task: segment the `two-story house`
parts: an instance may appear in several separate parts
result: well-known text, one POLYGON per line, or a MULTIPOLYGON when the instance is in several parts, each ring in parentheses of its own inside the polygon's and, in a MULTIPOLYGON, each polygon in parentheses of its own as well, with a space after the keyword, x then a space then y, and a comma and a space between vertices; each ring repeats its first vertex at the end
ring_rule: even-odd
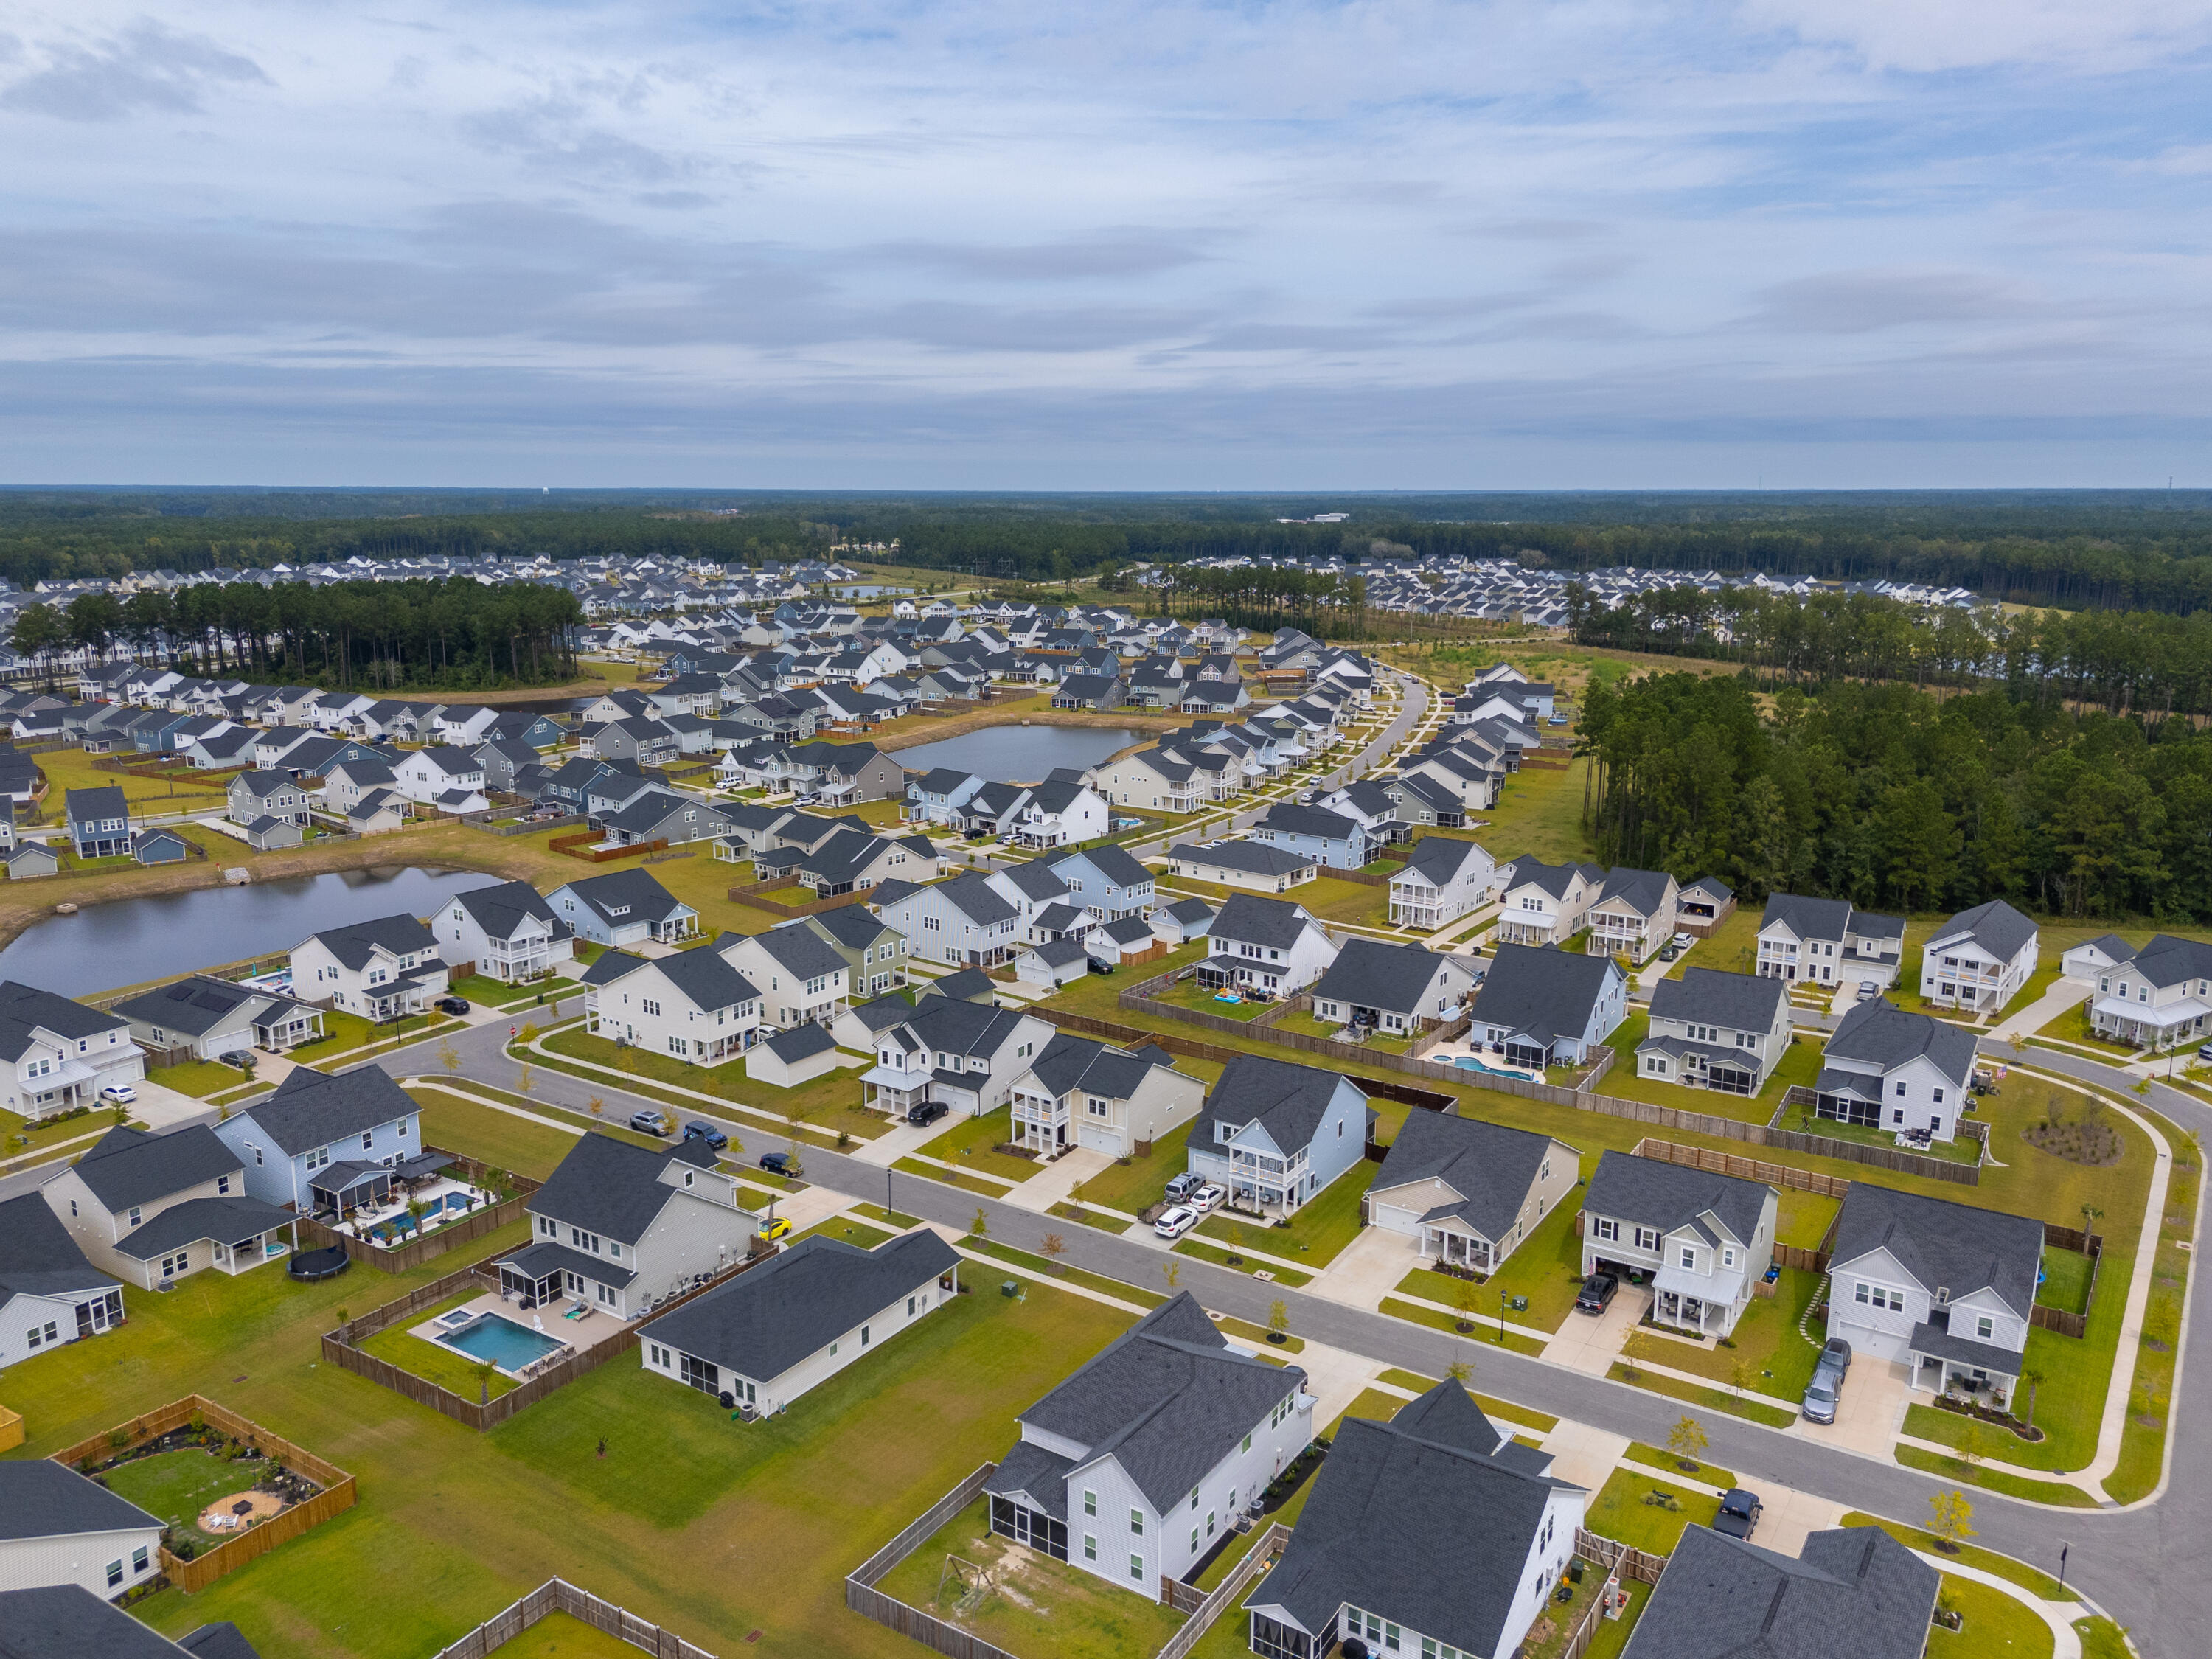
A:
POLYGON ((96 1102, 104 1089, 136 1083, 144 1078, 143 1056, 132 1042, 129 1018, 115 1012, 99 1010, 33 986, 0 981, 0 1074, 7 1085, 0 1095, 8 1110, 31 1121, 96 1102))
POLYGON ((1200 1079, 1175 1071, 1171 1056, 1151 1044, 1132 1051, 1064 1031, 1056 1033, 1013 1085, 1012 1117, 1014 1141, 1049 1157, 1074 1146, 1124 1158, 1170 1129, 1193 1118, 1203 1103, 1206 1088, 1200 1079))
POLYGON ((763 933, 750 936, 724 934, 708 947, 758 988, 763 1022, 782 1031, 806 1023, 828 1023, 852 999, 848 963, 837 948, 802 920, 782 923, 763 933))
POLYGON ((65 823, 72 853, 79 860, 127 855, 131 850, 129 808, 124 790, 119 785, 65 791, 65 823))
POLYGON ((1071 847, 1103 836, 1109 832, 1110 814, 1108 804, 1093 789, 1081 783, 1048 781, 1032 786, 1020 806, 1000 827, 1014 845, 1028 848, 1049 849, 1071 847))
POLYGON ((853 903, 805 918, 803 924, 844 957, 849 995, 855 999, 874 999, 908 983, 908 942, 903 935, 863 905, 853 903))
POLYGON ((194 975, 118 1002, 111 1012, 129 1020, 129 1037, 146 1053, 162 1061, 228 1060, 254 1048, 278 1054, 325 1035, 325 1011, 261 984, 194 975))
POLYGON ((86 1619, 84 1612, 71 1606, 57 1630, 52 1601, 65 1595, 106 1601, 149 1585, 161 1574, 165 1522, 96 1481, 56 1461, 24 1458, 0 1462, 0 1581, 9 1599, 0 1601, 0 1638, 10 1655, 33 1659, 142 1659, 125 1626, 137 1626, 130 1615, 117 1612, 117 1626, 86 1619), (33 1606, 21 1606, 15 1598, 40 1598, 33 1606), (90 1634, 91 1642, 80 1646, 79 1635, 90 1634))
POLYGON ((574 959, 574 932, 528 882, 517 880, 457 894, 433 924, 442 958, 452 967, 471 964, 476 974, 506 983, 521 983, 544 976, 574 959))
POLYGON ((310 802, 307 792, 286 772, 272 769, 244 771, 234 776, 228 787, 226 816, 232 823, 245 825, 269 817, 304 826, 309 820, 310 802))
MULTIPOLYGON (((1079 911, 1065 881, 1042 862, 1035 860, 1012 864, 986 878, 992 888, 1015 907, 1020 917, 1018 933, 1026 943, 1038 943, 1075 929, 1073 922, 1041 934, 1037 927, 1046 910, 1079 911)), ((1085 930, 1096 919, 1082 912, 1085 930)))
POLYGON ((1760 1182, 1609 1150, 1603 1154, 1585 1190, 1582 1207, 1582 1273, 1603 1272, 1651 1287, 1650 1316, 1656 1323, 1720 1338, 1730 1334, 1771 1261, 1779 1199, 1774 1188, 1760 1182))
POLYGON ((784 1411, 806 1392, 872 1352, 957 1295, 960 1256, 939 1234, 925 1227, 884 1240, 871 1250, 826 1236, 811 1236, 653 1322, 640 1344, 643 1369, 708 1394, 748 1421, 784 1411))
POLYGON ((1314 985, 1311 994, 1315 1018, 1343 1025, 1356 1041, 1372 1034, 1402 1040, 1451 1018, 1474 985, 1474 970, 1465 959, 1431 951, 1417 943, 1397 943, 1356 936, 1346 940, 1327 972, 1314 985))
POLYGON ((1472 1004, 1470 1042, 1502 1056, 1508 1064, 1534 1068, 1584 1064, 1626 1017, 1627 978, 1613 957, 1570 954, 1553 947, 1503 943, 1496 947, 1489 970, 1472 1004))
POLYGON ((1636 1049, 1638 1074, 1691 1087, 1710 1088, 1748 1097, 1759 1094, 1790 1042, 1788 994, 1781 980, 1693 967, 1686 968, 1680 979, 1662 979, 1652 988, 1650 1033, 1636 1049))
POLYGON ((1264 1215, 1271 1220, 1294 1212, 1363 1160, 1376 1115, 1358 1085, 1339 1073, 1262 1056, 1241 1054, 1226 1065, 1185 1139, 1188 1171, 1226 1188, 1229 1206, 1264 1215))
POLYGON ((1491 1421, 1458 1382, 1447 1378, 1386 1421, 1346 1416, 1339 1426, 1282 1557, 1243 1600, 1250 1650, 1267 1659, 1319 1659, 1357 1641, 1370 1654, 1401 1659, 1455 1655, 1466 1659, 1503 1659, 1519 1651, 1573 1559, 1588 1502, 1587 1491, 1550 1474, 1551 1456, 1519 1443, 1491 1421))
POLYGON ((1589 932, 1586 949, 1593 954, 1611 954, 1625 957, 1634 966, 1645 963, 1672 939, 1676 928, 1679 888, 1673 877, 1666 872, 1623 868, 1610 870, 1584 916, 1589 932))
POLYGON ((449 989, 449 970, 440 957, 437 938, 422 921, 402 914, 353 923, 318 933, 292 949, 289 957, 294 993, 298 999, 380 1021, 424 1012, 449 989))
POLYGON ((1435 931, 1490 902, 1496 885, 1496 866, 1489 853, 1471 840, 1430 835, 1415 843, 1405 862, 1388 878, 1390 925, 1435 931))
POLYGON ((1212 796, 1190 761, 1157 746, 1132 752, 1097 768, 1091 775, 1095 789, 1110 804, 1174 812, 1190 812, 1212 796))
POLYGON ((1526 855, 1498 870, 1500 904, 1496 935, 1500 945, 1541 945, 1563 944, 1585 926, 1587 912, 1604 886, 1605 872, 1594 864, 1548 865, 1526 855))
POLYGON ((584 970, 586 1030, 653 1053, 672 1054, 698 1065, 714 1066, 745 1052, 765 1036, 762 994, 748 978, 711 946, 648 959, 610 949, 584 970))
POLYGON ((1905 925, 1903 919, 1856 910, 1848 901, 1778 894, 1769 897, 1758 935, 1756 972, 1790 981, 1832 988, 1843 984, 1869 984, 1885 989, 1897 979, 1905 925))
POLYGON ((2021 1372, 2046 1238, 2042 1222, 1861 1182, 1853 1182, 1843 1201, 1829 1266, 1829 1334, 1850 1340, 1855 1354, 1906 1365, 1909 1385, 1940 1393, 1960 1391, 1985 1396, 1989 1404, 2005 1409, 2021 1372))
MULTIPOLYGON (((325 809, 336 813, 349 813, 363 799, 380 792, 401 799, 397 787, 397 776, 389 763, 377 757, 365 757, 337 763, 325 775, 323 793, 325 809)), ((289 777, 289 773, 279 770, 270 775, 289 777)), ((409 801, 406 809, 411 812, 413 803, 409 801)))
POLYGON ((945 881, 919 886, 894 878, 872 889, 864 902, 881 919, 907 938, 911 956, 946 966, 998 967, 1011 960, 1027 939, 1023 910, 982 873, 968 870, 945 881))
POLYGON ((957 823, 965 805, 988 781, 979 775, 953 768, 935 768, 923 773, 909 775, 901 815, 904 820, 948 825, 957 823))
POLYGON ((716 1155, 702 1143, 686 1140, 667 1146, 644 1146, 589 1131, 576 1140, 528 1203, 532 1242, 496 1263, 501 1285, 527 1308, 571 1299, 623 1319, 636 1317, 656 1302, 744 1257, 756 1223, 751 1212, 738 1203, 736 1178, 718 1170, 716 1155))
POLYGON ((2096 988, 2087 1006, 2091 1029, 2100 1038, 2161 1050, 2204 1034, 2212 1014, 2212 945, 2159 933, 2138 950, 2109 933, 2067 952, 2064 959, 2069 975, 2094 980, 2096 988))
POLYGON ((372 1066, 329 1075, 301 1066, 288 1073, 274 1093, 234 1109, 233 1115, 212 1126, 215 1133, 237 1155, 249 1195, 303 1213, 343 1213, 389 1192, 392 1167, 422 1154, 418 1108, 387 1073, 372 1066))
POLYGON ((2002 900, 1993 900, 1954 916, 1936 928, 1923 949, 1920 994, 1938 1006, 1993 1012, 2002 1009, 2035 973, 2039 953, 2039 932, 2033 921, 2002 900))
POLYGON ((1209 989, 1231 988, 1249 994, 1271 998, 1291 995, 1316 981, 1337 957, 1338 947, 1321 923, 1300 905, 1285 900, 1240 892, 1232 895, 1215 915, 1208 933, 1208 953, 1196 966, 1197 982, 1209 989))
POLYGON ((1104 844, 1084 850, 1065 849, 1047 856, 1042 861, 1069 888, 1073 900, 1103 921, 1148 914, 1155 901, 1152 873, 1120 845, 1104 844))
POLYGON ((1280 894, 1318 878, 1319 866, 1313 855, 1236 837, 1201 844, 1181 843, 1171 848, 1167 857, 1170 873, 1179 878, 1266 894, 1280 894))
POLYGON ((0 1370, 67 1342, 104 1332, 125 1322, 122 1291, 114 1279, 95 1269, 40 1193, 29 1192, 0 1202, 0 1370))
POLYGON ((120 1279, 154 1290, 207 1267, 235 1275, 287 1254, 283 1231, 297 1218, 293 1212, 246 1194, 242 1158, 203 1123, 158 1135, 122 1126, 111 1130, 73 1164, 46 1181, 40 1191, 90 1262, 120 1279))
POLYGON ((926 996, 908 1012, 898 1009, 903 1000, 893 995, 853 1012, 869 1030, 876 1063, 861 1074, 865 1105, 903 1118, 917 1103, 941 1103, 955 1112, 980 1116, 1010 1101, 1015 1085, 1056 1036, 1055 1028, 1033 1015, 947 996, 926 996), (888 1011, 894 1017, 878 1025, 877 1016, 888 1011))
POLYGON ((1948 1142, 1955 1138, 1958 1121, 1967 1103, 1977 1047, 1973 1032, 1945 1021, 1899 1009, 1882 999, 1857 1003, 1843 1018, 1828 1040, 1814 1091, 1819 1117, 1948 1142))
POLYGON ((488 805, 483 763, 466 748, 441 746, 405 752, 393 767, 395 793, 419 805, 434 805, 441 811, 456 814, 483 811, 488 805))
POLYGON ((1272 806, 1249 833, 1254 840, 1313 859, 1333 869, 1358 869, 1373 856, 1368 830, 1355 817, 1316 807, 1279 803, 1272 806))
POLYGON ((632 868, 614 870, 568 882, 546 896, 550 906, 576 937, 598 945, 624 947, 648 941, 675 945, 698 933, 698 912, 673 896, 646 869, 632 868))
POLYGON ((986 1480, 991 1530, 1151 1600, 1163 1599, 1164 1583, 1183 1578, 1234 1522, 1236 1516, 1312 1440, 1314 1401, 1302 1368, 1273 1364, 1231 1344, 1187 1291, 1147 1314, 1019 1416, 1020 1437, 986 1480))
POLYGON ((1551 1136, 1449 1113, 1419 1111, 1409 1113, 1362 1204, 1365 1218, 1377 1228, 1414 1239, 1418 1257, 1485 1274, 1494 1272, 1547 1216, 1569 1203, 1580 1178, 1579 1152, 1551 1136))

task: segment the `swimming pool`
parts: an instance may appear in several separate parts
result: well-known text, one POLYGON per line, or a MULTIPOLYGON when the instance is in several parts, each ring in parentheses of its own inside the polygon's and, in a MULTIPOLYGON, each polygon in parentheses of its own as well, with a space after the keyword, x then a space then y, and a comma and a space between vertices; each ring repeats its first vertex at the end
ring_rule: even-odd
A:
POLYGON ((437 1340, 510 1373, 519 1373, 527 1365, 565 1345, 557 1338, 524 1327, 499 1315, 487 1313, 456 1330, 441 1334, 437 1340))
POLYGON ((1525 1071, 1490 1066, 1473 1055, 1455 1057, 1453 1062, 1454 1066, 1492 1075, 1501 1076, 1525 1081, 1535 1080, 1530 1073, 1525 1071))

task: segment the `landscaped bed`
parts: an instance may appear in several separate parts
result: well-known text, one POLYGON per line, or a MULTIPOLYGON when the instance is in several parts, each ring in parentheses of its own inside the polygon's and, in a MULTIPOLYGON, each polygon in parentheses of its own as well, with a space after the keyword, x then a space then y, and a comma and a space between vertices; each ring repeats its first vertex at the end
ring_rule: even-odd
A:
MULTIPOLYGON (((143 1455, 133 1455, 99 1469, 98 1479, 114 1492, 159 1517, 171 1528, 171 1549, 185 1559, 222 1543, 321 1490, 314 1483, 210 1430, 205 1436, 214 1445, 185 1445, 143 1455)), ((164 1440, 190 1438, 189 1432, 164 1440)))

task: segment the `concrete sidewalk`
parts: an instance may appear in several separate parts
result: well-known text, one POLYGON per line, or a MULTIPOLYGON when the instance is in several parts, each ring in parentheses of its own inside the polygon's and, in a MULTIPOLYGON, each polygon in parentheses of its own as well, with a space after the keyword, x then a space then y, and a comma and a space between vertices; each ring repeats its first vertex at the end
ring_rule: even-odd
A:
POLYGON ((1004 1195, 1003 1200, 1040 1213, 1048 1212, 1053 1205, 1066 1200, 1073 1188, 1112 1166, 1114 1160, 1109 1153, 1079 1147, 1065 1152, 1027 1180, 1018 1184, 1004 1195))

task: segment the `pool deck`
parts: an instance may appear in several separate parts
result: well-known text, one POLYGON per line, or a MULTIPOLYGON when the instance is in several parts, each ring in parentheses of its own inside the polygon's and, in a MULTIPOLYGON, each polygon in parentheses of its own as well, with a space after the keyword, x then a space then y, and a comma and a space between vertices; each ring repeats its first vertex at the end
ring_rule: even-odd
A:
POLYGON ((1541 1078, 1534 1076, 1524 1067, 1517 1067, 1509 1063, 1501 1051, 1487 1050, 1472 1044, 1463 1038, 1437 1044, 1423 1053, 1421 1059, 1435 1063, 1455 1065, 1462 1059, 1470 1059, 1480 1063, 1482 1071, 1478 1073, 1473 1066, 1460 1067, 1474 1075, 1487 1073, 1505 1076, 1524 1081, 1542 1081, 1541 1078))
MULTIPOLYGON (((615 1339, 629 1328, 626 1322, 595 1310, 574 1321, 562 1316, 562 1310, 555 1306, 526 1311, 505 1302, 498 1293, 485 1291, 453 1311, 472 1315, 497 1314, 527 1330, 535 1330, 564 1343, 572 1352, 580 1352, 615 1339)), ((410 1334, 436 1343, 447 1333, 448 1328, 434 1319, 409 1328, 410 1334)), ((441 1341, 441 1345, 458 1352, 467 1352, 441 1341)), ((503 1374, 516 1376, 520 1373, 499 1366, 503 1374)))

